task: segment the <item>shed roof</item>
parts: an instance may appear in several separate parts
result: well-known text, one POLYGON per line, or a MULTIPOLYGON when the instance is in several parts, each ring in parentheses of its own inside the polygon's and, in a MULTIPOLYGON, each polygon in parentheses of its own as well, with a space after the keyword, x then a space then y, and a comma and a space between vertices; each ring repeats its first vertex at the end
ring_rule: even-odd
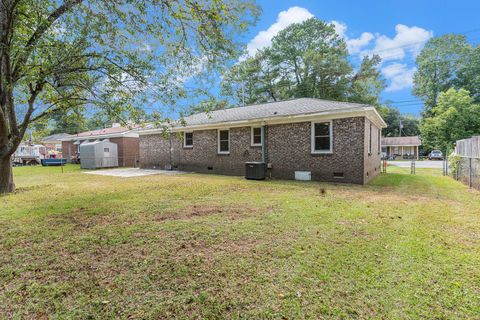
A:
POLYGON ((382 146, 421 146, 421 141, 419 137, 420 136, 406 136, 402 137, 386 137, 382 138, 382 146))

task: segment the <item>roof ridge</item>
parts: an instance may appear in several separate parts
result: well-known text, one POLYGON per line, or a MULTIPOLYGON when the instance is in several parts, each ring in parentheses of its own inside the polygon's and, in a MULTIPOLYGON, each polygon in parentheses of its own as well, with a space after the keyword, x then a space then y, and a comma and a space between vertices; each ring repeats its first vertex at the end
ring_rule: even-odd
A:
POLYGON ((323 99, 319 98, 307 97, 302 97, 300 98, 292 98, 285 100, 264 102, 246 105, 244 106, 237 106, 215 110, 209 111, 200 112, 184 117, 184 119, 194 116, 198 115, 207 114, 212 114, 216 112, 238 109, 240 109, 257 106, 262 105, 269 105, 277 103, 282 103, 301 100, 312 100, 331 103, 346 104, 359 106, 371 106, 363 103, 354 102, 342 101, 323 99))

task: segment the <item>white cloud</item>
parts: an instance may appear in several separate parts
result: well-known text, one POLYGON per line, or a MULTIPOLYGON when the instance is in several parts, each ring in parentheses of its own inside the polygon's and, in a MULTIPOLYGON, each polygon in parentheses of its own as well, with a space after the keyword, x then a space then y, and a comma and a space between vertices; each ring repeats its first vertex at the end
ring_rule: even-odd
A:
POLYGON ((388 92, 398 91, 409 88, 413 85, 413 76, 417 69, 416 67, 409 68, 406 64, 400 63, 393 63, 383 68, 382 68, 381 72, 390 83, 386 90, 388 92))
POLYGON ((338 35, 344 39, 347 45, 347 48, 350 54, 356 54, 360 52, 367 46, 368 46, 375 37, 372 33, 368 32, 363 32, 359 38, 349 38, 346 33, 348 27, 345 23, 333 20, 331 23, 334 27, 338 35))
POLYGON ((370 42, 376 37, 371 33, 367 32, 363 32, 359 38, 355 39, 349 39, 345 42, 347 42, 347 47, 351 55, 352 54, 356 54, 362 51, 363 48, 370 44, 370 42))
POLYGON ((247 48, 248 54, 253 57, 257 50, 270 46, 272 38, 276 35, 282 30, 294 23, 300 23, 314 16, 307 9, 296 6, 292 7, 285 11, 281 11, 278 15, 276 22, 273 24, 266 30, 261 31, 248 43, 247 48))
POLYGON ((330 23, 333 25, 336 32, 340 37, 345 38, 346 38, 346 32, 348 28, 346 24, 345 23, 334 20, 333 19, 330 23))
POLYGON ((383 35, 366 32, 362 33, 360 37, 356 39, 350 39, 346 34, 347 28, 346 24, 332 21, 337 31, 345 40, 350 54, 362 56, 366 55, 377 54, 382 58, 382 63, 390 61, 399 61, 386 66, 381 69, 382 73, 388 82, 387 92, 398 91, 412 87, 413 83, 413 79, 416 69, 415 67, 409 67, 404 63, 413 59, 418 55, 425 44, 433 35, 433 31, 428 31, 422 28, 414 26, 410 27, 402 24, 397 24, 395 27, 396 34, 393 38, 383 35), (366 49, 373 43, 373 49, 366 49))
POLYGON ((393 38, 383 35, 378 35, 375 41, 375 47, 368 53, 370 54, 374 53, 379 55, 383 61, 404 59, 409 52, 414 58, 418 55, 426 42, 433 36, 433 32, 416 26, 410 27, 402 24, 398 24, 395 26, 396 34, 393 38))
MULTIPOLYGON (((395 27, 395 35, 391 38, 388 36, 376 33, 364 32, 357 38, 350 38, 347 32, 349 27, 345 23, 333 20, 329 23, 332 23, 338 35, 344 39, 347 45, 348 52, 353 56, 360 57, 367 55, 377 54, 381 57, 383 62, 395 62, 381 68, 382 73, 389 82, 386 92, 397 91, 409 88, 413 85, 413 76, 416 70, 415 66, 410 68, 405 62, 410 61, 418 55, 425 44, 433 35, 433 32, 416 26, 407 26, 403 24, 397 24, 395 27)), ((267 29, 258 33, 247 45, 248 55, 253 56, 257 50, 270 46, 272 38, 285 28, 294 23, 300 23, 314 16, 310 11, 304 8, 295 6, 279 13, 276 22, 267 29)))

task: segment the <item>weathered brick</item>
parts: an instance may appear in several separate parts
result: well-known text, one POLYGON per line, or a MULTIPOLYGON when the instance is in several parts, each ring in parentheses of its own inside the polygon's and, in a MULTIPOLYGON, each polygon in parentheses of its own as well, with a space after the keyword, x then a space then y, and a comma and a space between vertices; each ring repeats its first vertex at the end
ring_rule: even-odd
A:
MULTIPOLYGON (((370 121, 364 117, 355 117, 333 120, 333 154, 311 154, 311 122, 270 125, 266 127, 267 162, 272 165, 267 174, 273 178, 294 179, 296 171, 311 171, 313 180, 344 182, 363 184, 367 182, 380 172, 380 154, 378 146, 378 129, 372 124, 372 154, 368 150, 370 121), (334 178, 334 173, 343 173, 344 178, 334 178)), ((193 148, 184 148, 182 137, 175 133, 166 138, 159 134, 140 135, 140 165, 144 168, 164 168, 170 165, 181 170, 200 172, 210 172, 229 175, 243 175, 246 161, 262 161, 261 147, 251 146, 251 127, 230 128, 230 154, 226 155, 217 153, 217 129, 193 131, 193 148)))

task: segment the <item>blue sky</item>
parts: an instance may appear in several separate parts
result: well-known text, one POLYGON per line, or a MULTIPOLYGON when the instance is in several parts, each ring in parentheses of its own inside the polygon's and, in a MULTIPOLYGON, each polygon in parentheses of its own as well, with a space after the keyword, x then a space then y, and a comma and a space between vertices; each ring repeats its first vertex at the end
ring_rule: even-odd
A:
POLYGON ((429 38, 449 33, 465 33, 471 43, 476 44, 480 43, 480 1, 467 0, 463 1, 428 0, 380 1, 369 0, 357 1, 300 1, 278 0, 257 0, 263 11, 258 23, 243 37, 249 52, 254 53, 256 49, 267 46, 272 36, 293 22, 300 22, 312 16, 335 24, 337 31, 346 39, 354 64, 364 54, 374 52, 385 58, 380 69, 387 80, 388 87, 383 94, 383 99, 392 101, 404 113, 419 114, 422 107, 417 98, 411 95, 412 76, 415 70, 415 57, 429 38))

